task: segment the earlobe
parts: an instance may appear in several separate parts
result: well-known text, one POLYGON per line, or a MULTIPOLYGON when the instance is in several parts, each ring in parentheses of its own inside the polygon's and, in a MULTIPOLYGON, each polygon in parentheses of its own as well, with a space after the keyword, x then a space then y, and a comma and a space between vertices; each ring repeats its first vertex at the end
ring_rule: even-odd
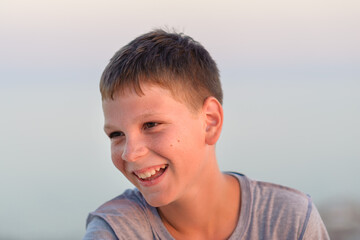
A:
POLYGON ((203 105, 203 111, 205 118, 205 122, 206 126, 205 131, 206 131, 205 136, 205 140, 206 144, 211 145, 217 144, 216 143, 220 136, 223 122, 223 109, 221 105, 216 98, 212 97, 208 97, 205 101, 203 105))

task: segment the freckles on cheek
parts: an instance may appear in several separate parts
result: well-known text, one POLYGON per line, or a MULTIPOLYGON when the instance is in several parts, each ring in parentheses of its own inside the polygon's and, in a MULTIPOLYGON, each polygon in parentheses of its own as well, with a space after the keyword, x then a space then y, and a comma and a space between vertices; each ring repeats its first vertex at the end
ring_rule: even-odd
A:
POLYGON ((174 143, 172 143, 168 146, 173 147, 175 145, 177 145, 177 143, 180 143, 180 139, 177 138, 176 142, 174 143))

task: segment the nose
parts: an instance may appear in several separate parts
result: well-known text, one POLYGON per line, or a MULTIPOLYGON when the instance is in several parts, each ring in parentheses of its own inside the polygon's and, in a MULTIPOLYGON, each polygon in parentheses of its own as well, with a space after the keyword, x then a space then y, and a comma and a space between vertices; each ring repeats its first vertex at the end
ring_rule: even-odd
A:
POLYGON ((140 139, 131 138, 127 138, 126 141, 122 154, 122 159, 129 162, 133 162, 136 161, 147 154, 148 150, 148 149, 146 146, 145 142, 140 139))

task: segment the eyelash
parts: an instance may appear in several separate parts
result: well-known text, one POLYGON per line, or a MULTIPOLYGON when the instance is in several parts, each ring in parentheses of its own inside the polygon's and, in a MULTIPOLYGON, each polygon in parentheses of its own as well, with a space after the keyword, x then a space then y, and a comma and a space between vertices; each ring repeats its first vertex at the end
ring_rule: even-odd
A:
MULTIPOLYGON (((145 124, 144 122, 143 128, 145 129, 149 129, 157 126, 158 125, 160 124, 156 122, 146 122, 145 124)), ((111 139, 117 137, 124 136, 126 135, 122 132, 113 132, 109 134, 109 138, 111 139)))
POLYGON ((120 132, 113 132, 109 134, 109 138, 111 139, 117 137, 124 136, 124 133, 120 132))
POLYGON ((156 122, 146 122, 145 124, 144 122, 143 128, 146 129, 152 128, 160 124, 156 122))

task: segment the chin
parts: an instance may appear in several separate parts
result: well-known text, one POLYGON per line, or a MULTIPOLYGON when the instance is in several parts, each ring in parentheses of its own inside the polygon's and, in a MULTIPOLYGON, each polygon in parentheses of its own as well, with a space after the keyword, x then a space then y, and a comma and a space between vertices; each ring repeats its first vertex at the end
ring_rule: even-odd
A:
POLYGON ((154 193, 150 194, 146 194, 142 193, 143 196, 148 204, 153 207, 162 207, 167 205, 171 203, 172 202, 169 197, 170 196, 164 196, 161 194, 156 194, 154 193))

